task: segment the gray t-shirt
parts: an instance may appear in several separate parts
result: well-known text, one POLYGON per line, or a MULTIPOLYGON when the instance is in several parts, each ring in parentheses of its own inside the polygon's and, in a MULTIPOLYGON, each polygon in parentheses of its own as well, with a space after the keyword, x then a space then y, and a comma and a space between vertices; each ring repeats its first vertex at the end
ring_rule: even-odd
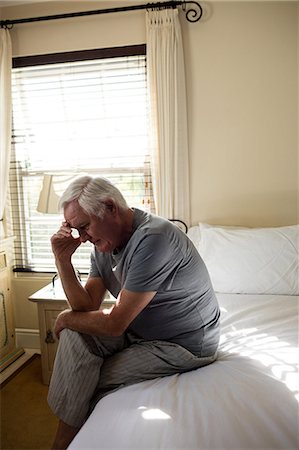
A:
POLYGON ((116 298, 122 288, 135 292, 157 291, 153 299, 130 324, 128 330, 145 340, 164 340, 174 342, 183 346, 198 356, 212 356, 217 349, 219 338, 219 306, 205 265, 190 239, 175 225, 167 220, 134 208, 133 234, 124 248, 118 253, 101 253, 94 248, 91 255, 91 264, 90 277, 102 277, 106 287, 116 298))

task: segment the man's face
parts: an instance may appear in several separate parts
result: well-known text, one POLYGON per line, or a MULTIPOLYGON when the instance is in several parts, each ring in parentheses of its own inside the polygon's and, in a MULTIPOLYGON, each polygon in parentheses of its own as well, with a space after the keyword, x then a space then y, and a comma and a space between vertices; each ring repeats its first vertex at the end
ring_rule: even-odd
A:
POLYGON ((105 213, 103 219, 93 215, 88 215, 80 206, 77 201, 71 201, 64 209, 64 213, 65 221, 73 228, 77 229, 79 233, 82 242, 89 241, 94 244, 97 250, 101 252, 111 252, 118 247, 121 241, 120 228, 117 211, 112 208, 107 208, 105 213))

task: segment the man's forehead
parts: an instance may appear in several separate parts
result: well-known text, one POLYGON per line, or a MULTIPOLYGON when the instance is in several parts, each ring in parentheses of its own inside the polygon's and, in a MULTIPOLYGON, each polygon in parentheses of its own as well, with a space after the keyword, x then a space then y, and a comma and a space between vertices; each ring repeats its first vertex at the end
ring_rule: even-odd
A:
POLYGON ((89 219, 89 217, 80 206, 77 201, 72 201, 65 206, 64 211, 64 215, 65 219, 70 225, 75 227, 77 225, 83 221, 85 221, 89 219))

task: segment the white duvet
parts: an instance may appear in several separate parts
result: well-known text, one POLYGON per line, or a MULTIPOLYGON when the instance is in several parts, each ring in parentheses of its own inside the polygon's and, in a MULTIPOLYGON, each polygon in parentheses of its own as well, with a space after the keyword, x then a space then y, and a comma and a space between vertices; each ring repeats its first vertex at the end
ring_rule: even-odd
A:
POLYGON ((298 361, 298 296, 218 294, 222 315, 222 331, 218 360, 212 365, 187 373, 140 383, 120 390, 102 399, 69 448, 85 450, 92 449, 168 450, 183 449, 298 449, 299 388, 298 361))

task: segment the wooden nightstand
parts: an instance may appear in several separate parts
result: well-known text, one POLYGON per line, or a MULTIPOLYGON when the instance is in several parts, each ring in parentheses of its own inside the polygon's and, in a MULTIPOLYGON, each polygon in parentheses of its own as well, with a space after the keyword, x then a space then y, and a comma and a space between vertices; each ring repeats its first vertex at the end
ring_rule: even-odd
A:
MULTIPOLYGON (((60 283, 58 279, 54 285, 51 283, 36 292, 29 297, 29 300, 36 303, 38 307, 38 314, 40 337, 42 372, 43 383, 48 385, 52 374, 53 366, 58 344, 58 341, 55 336, 53 330, 54 324, 57 317, 60 312, 68 307, 65 295, 60 283)), ((103 301, 102 305, 106 308, 113 305, 116 300, 112 298, 108 298, 103 301)))

